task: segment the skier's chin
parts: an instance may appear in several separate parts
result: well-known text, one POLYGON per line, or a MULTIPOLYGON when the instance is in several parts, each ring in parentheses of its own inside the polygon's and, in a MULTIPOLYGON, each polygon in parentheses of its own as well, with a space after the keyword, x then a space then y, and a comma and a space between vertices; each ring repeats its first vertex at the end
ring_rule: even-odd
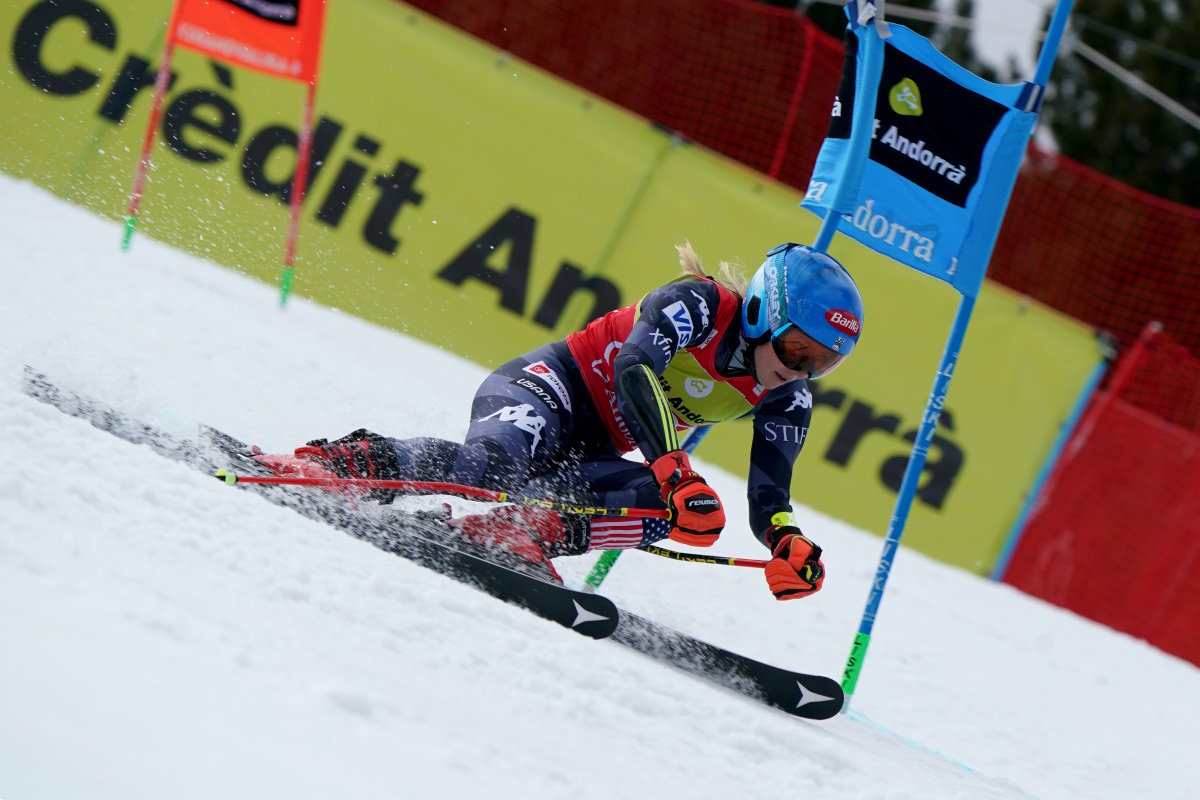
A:
POLYGON ((790 378, 786 377, 779 372, 772 370, 767 377, 767 381, 759 381, 759 383, 769 390, 773 390, 778 388, 791 380, 790 378))

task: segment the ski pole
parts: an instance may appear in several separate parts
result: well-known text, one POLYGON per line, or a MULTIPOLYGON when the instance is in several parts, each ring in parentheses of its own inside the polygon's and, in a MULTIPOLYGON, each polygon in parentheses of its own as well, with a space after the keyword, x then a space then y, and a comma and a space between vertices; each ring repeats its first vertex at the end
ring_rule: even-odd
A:
MULTIPOLYGON (((594 592, 604 580, 621 554, 622 550, 607 550, 602 552, 586 577, 581 588, 586 592, 594 592)), ((711 425, 693 429, 684 443, 682 449, 689 454, 693 453, 701 441, 711 429, 711 425)))
POLYGON ((544 508, 562 513, 586 516, 615 516, 641 518, 669 518, 669 512, 664 509, 618 507, 604 507, 570 501, 517 497, 505 492, 446 482, 323 477, 238 475, 224 470, 218 470, 215 477, 229 485, 248 484, 313 487, 329 489, 387 490, 415 494, 444 494, 472 499, 544 508))
POLYGON ((690 553, 682 552, 660 547, 655 545, 640 545, 635 549, 655 555, 689 563, 708 563, 722 565, 756 568, 763 569, 769 562, 765 560, 690 553))
MULTIPOLYGON (((441 494, 461 496, 466 498, 539 507, 566 513, 588 516, 615 516, 667 518, 669 511, 656 509, 621 507, 600 507, 566 501, 513 497, 504 492, 445 482, 293 476, 270 476, 240 475, 219 469, 214 476, 228 485, 245 484, 314 487, 330 489, 352 488, 366 490, 379 489, 405 492, 415 494, 441 494)), ((636 549, 658 556, 684 562, 762 568, 769 562, 763 560, 681 552, 653 545, 639 545, 636 549)), ((621 551, 604 551, 619 555, 621 551)))

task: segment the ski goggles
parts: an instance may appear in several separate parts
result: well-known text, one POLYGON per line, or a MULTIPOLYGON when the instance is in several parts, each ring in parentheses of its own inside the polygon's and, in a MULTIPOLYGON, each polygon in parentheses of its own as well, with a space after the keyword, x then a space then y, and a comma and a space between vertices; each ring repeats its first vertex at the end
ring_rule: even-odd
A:
POLYGON ((772 335, 771 343, 776 355, 785 368, 794 372, 807 372, 810 379, 819 378, 832 372, 844 360, 845 356, 827 348, 805 334, 793 324, 790 323, 772 335))

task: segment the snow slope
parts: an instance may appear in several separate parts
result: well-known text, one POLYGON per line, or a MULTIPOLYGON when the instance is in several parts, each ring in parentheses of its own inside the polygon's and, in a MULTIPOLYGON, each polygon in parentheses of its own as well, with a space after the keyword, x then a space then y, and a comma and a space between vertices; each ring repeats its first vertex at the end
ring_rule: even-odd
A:
MULTIPOLYGON (((1200 669, 1037 600, 903 550, 897 560, 851 713, 820 724, 804 722, 705 684, 612 644, 594 642, 68 418, 20 393, 23 364, 185 437, 207 422, 277 451, 363 425, 390 434, 461 436, 480 368, 413 340, 297 299, 281 312, 275 290, 141 238, 122 254, 119 225, 86 214, 20 182, 0 177, 0 443, 0 798, 425 798, 485 793, 490 798, 778 797, 861 798, 1183 798, 1195 795, 1200 669)), ((821 594, 801 602, 776 603, 755 570, 683 564, 629 552, 603 588, 631 610, 766 661, 839 677, 879 557, 880 539, 800 507, 806 531, 824 546, 830 575, 821 594)), ((745 516, 740 480, 708 469, 736 521, 745 516)), ((735 523, 722 538, 721 553, 762 557, 760 547, 735 523)), ((557 562, 569 582, 583 576, 591 556, 557 562)))

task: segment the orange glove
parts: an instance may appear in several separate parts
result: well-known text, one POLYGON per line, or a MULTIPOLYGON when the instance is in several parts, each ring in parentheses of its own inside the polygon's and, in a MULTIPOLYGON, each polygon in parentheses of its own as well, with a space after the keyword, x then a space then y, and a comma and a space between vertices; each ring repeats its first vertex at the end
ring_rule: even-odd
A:
POLYGON ((715 543, 725 524, 725 515, 719 497, 691 467, 689 457, 683 450, 674 450, 655 460, 651 465, 651 469, 660 486, 661 493, 671 515, 672 528, 669 534, 669 539, 693 546, 708 547, 715 543))
POLYGON ((802 598, 821 590, 824 578, 824 566, 820 559, 822 549, 808 539, 795 526, 773 526, 766 532, 766 542, 773 543, 772 552, 773 557, 763 570, 770 589, 778 601, 802 598))

